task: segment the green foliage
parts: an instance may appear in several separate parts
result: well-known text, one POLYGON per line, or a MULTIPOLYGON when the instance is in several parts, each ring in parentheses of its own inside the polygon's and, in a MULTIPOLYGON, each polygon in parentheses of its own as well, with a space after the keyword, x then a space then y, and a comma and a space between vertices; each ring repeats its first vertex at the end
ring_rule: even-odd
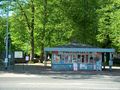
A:
POLYGON ((117 51, 118 50, 120 49, 120 40, 119 42, 120 36, 119 37, 120 31, 119 29, 120 25, 120 1, 118 0, 107 0, 103 1, 103 4, 101 4, 101 8, 97 10, 99 17, 99 22, 98 20, 99 29, 98 27, 99 33, 97 37, 98 41, 100 41, 102 44, 102 46, 109 47, 116 47, 117 51))
POLYGON ((74 30, 72 34, 71 40, 77 39, 75 40, 81 43, 85 43, 95 45, 96 43, 97 26, 97 14, 96 16, 97 1, 95 0, 76 0, 72 1, 72 0, 71 1, 69 0, 65 1, 67 0, 63 0, 63 8, 66 15, 71 21, 72 22, 72 26, 74 30))
POLYGON ((5 43, 4 44, 6 30, 6 19, 1 17, 0 18, 0 51, 1 53, 4 49, 5 43))
MULTIPOLYGON (((73 41, 76 41, 80 43, 90 44, 95 46, 106 47, 106 48, 111 47, 116 48, 119 52, 120 48, 120 29, 119 31, 120 25, 120 0, 47 0, 46 8, 46 12, 45 10, 44 5, 44 0, 18 0, 15 1, 13 0, 10 5, 10 11, 12 11, 12 13, 10 17, 9 18, 10 27, 9 28, 11 34, 12 42, 12 49, 17 50, 21 49, 30 54, 31 50, 31 30, 33 29, 34 33, 33 35, 34 41, 34 49, 36 54, 40 54, 42 46, 44 43, 44 47, 53 47, 55 46, 69 43, 73 41), (32 9, 32 1, 33 1, 34 6, 35 10, 33 14, 32 9), (44 26, 44 22, 46 21, 45 28, 44 26), (35 26, 32 28, 32 24, 35 26), (34 17, 34 22, 33 19, 33 15, 34 17)), ((6 25, 5 27, 6 21, 6 17, 2 16, 0 18, 0 46, 1 44, 0 50, 4 50, 4 41, 5 33, 6 25)), ((7 3, 5 1, 3 6, 2 7, 3 16, 6 12, 6 7, 7 3)))

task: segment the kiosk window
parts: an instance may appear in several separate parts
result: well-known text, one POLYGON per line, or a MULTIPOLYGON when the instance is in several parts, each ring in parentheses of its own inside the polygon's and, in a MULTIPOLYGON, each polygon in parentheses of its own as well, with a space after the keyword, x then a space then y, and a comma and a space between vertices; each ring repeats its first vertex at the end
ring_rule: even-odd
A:
POLYGON ((82 56, 78 55, 78 59, 80 59, 80 57, 82 56))
POLYGON ((86 63, 88 63, 88 55, 86 55, 86 63))
POLYGON ((93 57, 91 55, 90 59, 90 63, 93 63, 93 57))
POLYGON ((81 55, 78 55, 78 61, 80 64, 81 60, 81 55))
POLYGON ((82 63, 84 63, 84 55, 82 55, 82 63))

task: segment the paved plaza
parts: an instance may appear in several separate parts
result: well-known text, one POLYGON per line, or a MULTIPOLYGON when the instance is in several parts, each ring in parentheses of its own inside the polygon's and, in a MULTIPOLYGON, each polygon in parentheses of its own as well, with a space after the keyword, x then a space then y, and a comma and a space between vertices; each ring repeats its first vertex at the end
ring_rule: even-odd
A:
POLYGON ((37 65, 24 65, 24 68, 23 65, 16 65, 13 70, 1 70, 0 73, 0 90, 120 90, 120 68, 118 67, 113 67, 113 71, 111 72, 107 69, 103 71, 95 72, 97 71, 76 71, 78 72, 70 71, 52 71, 49 66, 45 68, 41 66, 37 65))

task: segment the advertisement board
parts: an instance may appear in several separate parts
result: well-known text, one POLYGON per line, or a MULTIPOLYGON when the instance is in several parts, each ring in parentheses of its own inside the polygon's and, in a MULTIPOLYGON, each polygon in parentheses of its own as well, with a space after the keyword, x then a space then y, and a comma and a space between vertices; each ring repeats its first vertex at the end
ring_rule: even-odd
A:
POLYGON ((14 54, 14 58, 23 58, 23 51, 15 51, 14 54))

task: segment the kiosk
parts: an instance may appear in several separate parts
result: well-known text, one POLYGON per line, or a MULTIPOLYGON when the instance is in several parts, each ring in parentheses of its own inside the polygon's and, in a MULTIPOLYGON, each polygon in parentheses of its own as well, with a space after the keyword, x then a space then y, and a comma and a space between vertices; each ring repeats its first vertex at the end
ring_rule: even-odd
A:
MULTIPOLYGON (((67 71, 72 70, 92 70, 101 71, 102 69, 102 53, 110 53, 110 55, 112 55, 115 51, 115 49, 109 48, 103 48, 93 47, 89 45, 82 44, 78 44, 72 43, 72 44, 60 46, 52 48, 45 48, 44 50, 45 56, 46 58, 46 53, 48 52, 52 52, 52 60, 51 62, 52 70, 69 70, 67 71), (76 63, 78 65, 73 65, 76 63), (77 67, 74 67, 75 66, 77 67)), ((109 57, 111 58, 113 57, 109 57)))

